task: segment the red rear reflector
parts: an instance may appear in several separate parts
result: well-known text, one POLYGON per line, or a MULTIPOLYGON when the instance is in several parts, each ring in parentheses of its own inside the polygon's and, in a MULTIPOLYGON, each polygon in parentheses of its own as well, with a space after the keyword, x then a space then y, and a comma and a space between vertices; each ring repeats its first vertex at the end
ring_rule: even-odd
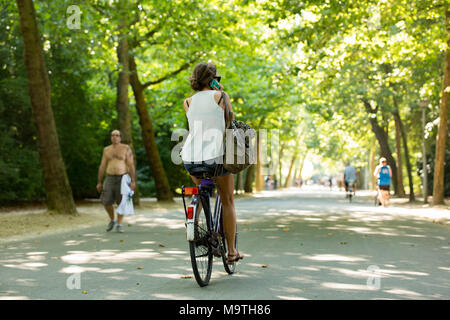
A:
POLYGON ((194 207, 192 206, 188 206, 187 209, 187 219, 193 219, 194 211, 194 207))
POLYGON ((198 187, 185 187, 184 190, 184 194, 187 195, 193 195, 198 194, 198 187))

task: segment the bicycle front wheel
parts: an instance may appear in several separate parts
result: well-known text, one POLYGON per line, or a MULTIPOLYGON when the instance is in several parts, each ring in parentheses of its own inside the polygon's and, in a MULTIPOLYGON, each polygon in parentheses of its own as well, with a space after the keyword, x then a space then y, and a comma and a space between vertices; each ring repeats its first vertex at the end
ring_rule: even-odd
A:
POLYGON ((203 210, 203 206, 197 206, 194 223, 194 240, 189 242, 191 261, 194 275, 197 282, 201 287, 208 285, 211 276, 213 260, 212 250, 209 241, 210 219, 207 213, 203 210))

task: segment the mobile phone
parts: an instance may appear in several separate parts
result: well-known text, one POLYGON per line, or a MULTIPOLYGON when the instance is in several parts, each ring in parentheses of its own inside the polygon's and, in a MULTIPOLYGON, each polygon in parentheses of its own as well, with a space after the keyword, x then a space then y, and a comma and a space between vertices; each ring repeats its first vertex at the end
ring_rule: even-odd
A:
POLYGON ((214 79, 213 79, 210 84, 211 89, 215 89, 219 90, 221 89, 219 83, 214 79))

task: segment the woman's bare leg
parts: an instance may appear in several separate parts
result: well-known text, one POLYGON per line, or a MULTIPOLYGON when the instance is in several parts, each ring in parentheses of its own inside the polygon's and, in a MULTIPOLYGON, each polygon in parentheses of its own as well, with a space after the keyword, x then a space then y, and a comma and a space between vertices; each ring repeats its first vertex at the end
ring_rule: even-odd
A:
POLYGON ((237 254, 235 246, 236 226, 236 214, 234 204, 234 178, 232 174, 229 174, 225 176, 217 176, 218 185, 218 189, 220 196, 222 204, 223 214, 223 224, 230 256, 237 254))
POLYGON ((201 184, 201 179, 200 179, 196 177, 191 175, 191 178, 193 181, 197 186, 201 184))

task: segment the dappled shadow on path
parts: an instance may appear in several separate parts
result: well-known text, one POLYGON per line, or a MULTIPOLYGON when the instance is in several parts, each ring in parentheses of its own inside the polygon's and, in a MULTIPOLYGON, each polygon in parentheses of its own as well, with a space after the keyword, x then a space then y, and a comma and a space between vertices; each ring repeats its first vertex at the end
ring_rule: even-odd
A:
POLYGON ((263 203, 257 206, 244 205, 239 212, 251 213, 250 217, 242 215, 240 220, 241 234, 256 233, 262 252, 253 257, 259 261, 253 265, 257 268, 264 264, 270 264, 267 268, 261 270, 269 279, 275 277, 280 283, 268 280, 271 285, 267 288, 281 299, 447 299, 450 295, 450 283, 448 279, 450 245, 447 227, 437 226, 423 219, 412 216, 390 214, 389 209, 372 207, 369 202, 350 204, 342 199, 330 197, 317 201, 317 197, 303 199, 293 196, 280 197, 278 205, 271 204, 271 199, 258 199, 263 203), (277 273, 284 274, 285 278, 277 277, 277 273))
POLYGON ((446 299, 450 298, 449 255, 450 243, 446 227, 405 215, 391 215, 388 210, 373 207, 366 201, 350 204, 338 197, 288 195, 284 197, 266 197, 242 200, 236 203, 238 215, 239 249, 246 257, 238 266, 238 272, 230 277, 225 273, 220 260, 216 259, 210 285, 200 290, 192 276, 188 245, 185 239, 182 208, 157 215, 149 211, 135 216, 125 234, 105 233, 103 228, 95 228, 62 236, 51 236, 20 243, 11 243, 0 248, 0 269, 3 279, 0 288, 0 298, 87 299, 446 299), (68 278, 75 274, 80 274, 80 287, 73 289, 67 287, 68 278))

